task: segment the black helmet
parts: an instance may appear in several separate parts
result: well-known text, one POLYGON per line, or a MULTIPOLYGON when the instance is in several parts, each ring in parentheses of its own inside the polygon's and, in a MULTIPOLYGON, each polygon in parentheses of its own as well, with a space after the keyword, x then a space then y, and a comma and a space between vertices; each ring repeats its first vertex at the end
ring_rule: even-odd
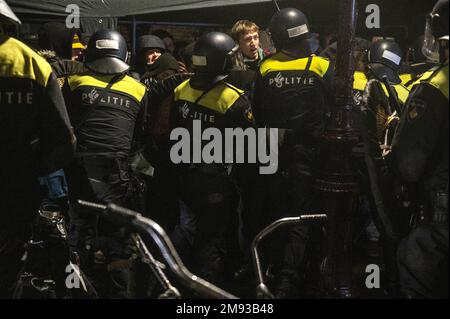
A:
POLYGON ((166 48, 163 41, 158 37, 154 35, 144 35, 140 37, 139 36, 137 43, 138 50, 142 52, 143 50, 154 49, 154 48, 159 49, 163 52, 165 52, 166 48))
POLYGON ((381 80, 385 75, 391 83, 396 84, 402 83, 398 74, 400 67, 403 53, 399 45, 395 41, 383 39, 384 40, 379 40, 371 45, 368 55, 368 61, 370 70, 381 80))
POLYGON ((449 41, 449 27, 448 23, 449 17, 449 0, 439 0, 435 5, 431 13, 426 16, 426 21, 424 37, 424 41, 422 49, 422 53, 426 56, 428 60, 434 62, 438 63, 442 58, 440 50, 440 45, 438 41, 443 40, 449 41))
POLYGON ((204 35, 196 42, 193 52, 192 60, 195 70, 195 78, 200 78, 205 80, 211 84, 215 83, 223 79, 228 75, 232 68, 232 56, 238 51, 239 47, 231 37, 226 34, 218 32, 212 32, 204 35))
POLYGON ((431 16, 432 28, 432 32, 436 39, 444 39, 448 40, 449 34, 449 0, 439 0, 434 7, 431 16))
POLYGON ((128 54, 126 41, 121 34, 115 31, 107 30, 99 30, 90 37, 87 48, 86 53, 85 65, 91 70, 98 73, 107 74, 117 74, 122 73, 128 70, 129 66, 126 62, 128 54))
POLYGON ((0 0, 0 22, 2 21, 6 21, 11 22, 14 24, 21 24, 21 22, 8 5, 4 0, 0 0))
POLYGON ((298 44, 304 40, 311 38, 311 34, 309 31, 309 25, 306 16, 299 10, 292 8, 285 8, 276 13, 271 20, 269 29, 275 46, 278 49, 284 49, 289 47, 294 44, 298 44))

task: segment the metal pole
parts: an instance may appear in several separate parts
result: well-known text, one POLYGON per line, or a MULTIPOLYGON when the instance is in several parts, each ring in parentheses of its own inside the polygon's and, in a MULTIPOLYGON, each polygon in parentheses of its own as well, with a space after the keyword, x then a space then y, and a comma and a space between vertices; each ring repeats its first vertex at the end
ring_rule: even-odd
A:
POLYGON ((325 257, 321 267, 323 288, 329 293, 336 294, 340 297, 352 297, 352 216, 356 195, 358 191, 358 183, 352 167, 351 155, 353 145, 357 144, 358 138, 354 126, 352 117, 353 101, 353 78, 355 67, 353 52, 355 28, 357 18, 356 7, 356 0, 339 0, 339 29, 338 48, 336 66, 336 102, 332 111, 332 115, 323 140, 321 157, 323 160, 315 186, 321 192, 323 197, 324 209, 328 216, 327 237, 325 241, 325 257))

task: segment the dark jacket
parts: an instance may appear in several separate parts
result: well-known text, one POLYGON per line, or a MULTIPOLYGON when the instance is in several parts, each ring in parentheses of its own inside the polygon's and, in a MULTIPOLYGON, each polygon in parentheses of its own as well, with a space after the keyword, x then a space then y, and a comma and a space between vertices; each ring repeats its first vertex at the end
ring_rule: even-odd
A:
POLYGON ((37 184, 37 176, 49 173, 63 167, 71 158, 75 141, 73 137, 71 127, 59 85, 49 64, 31 49, 21 42, 13 38, 0 35, 0 142, 2 146, 0 173, 2 180, 7 181, 1 188, 0 212, 7 212, 13 207, 17 207, 16 212, 20 211, 20 207, 26 207, 13 218, 29 216, 33 213, 31 209, 38 197, 37 184))

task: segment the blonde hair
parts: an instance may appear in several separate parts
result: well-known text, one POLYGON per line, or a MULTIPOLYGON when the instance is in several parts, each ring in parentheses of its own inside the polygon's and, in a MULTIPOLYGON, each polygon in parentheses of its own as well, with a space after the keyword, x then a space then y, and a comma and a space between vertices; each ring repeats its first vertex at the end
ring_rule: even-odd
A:
POLYGON ((231 34, 233 38, 236 42, 239 42, 240 37, 250 32, 259 32, 260 28, 254 22, 247 20, 238 20, 234 25, 232 29, 231 34))

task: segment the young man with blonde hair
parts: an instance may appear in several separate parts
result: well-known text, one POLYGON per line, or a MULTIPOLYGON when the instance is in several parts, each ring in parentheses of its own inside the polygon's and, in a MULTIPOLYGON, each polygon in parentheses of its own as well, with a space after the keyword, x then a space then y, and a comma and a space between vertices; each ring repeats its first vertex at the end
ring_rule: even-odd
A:
POLYGON ((232 29, 232 36, 235 41, 239 44, 240 50, 243 56, 244 63, 248 69, 254 70, 258 70, 259 65, 264 57, 264 53, 260 45, 259 32, 259 28, 254 22, 246 20, 240 20, 235 23, 232 29))

